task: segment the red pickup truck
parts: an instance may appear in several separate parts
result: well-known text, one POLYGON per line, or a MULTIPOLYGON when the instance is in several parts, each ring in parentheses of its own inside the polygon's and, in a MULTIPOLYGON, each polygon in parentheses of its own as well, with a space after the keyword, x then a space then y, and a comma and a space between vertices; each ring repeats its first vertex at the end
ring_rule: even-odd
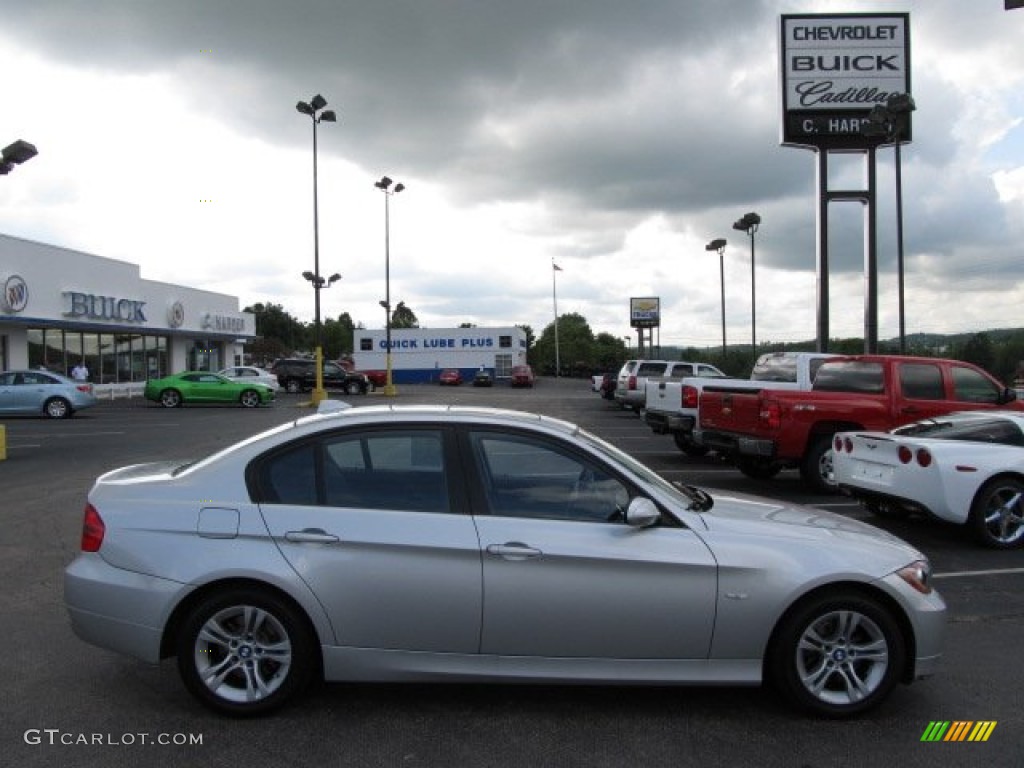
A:
POLYGON ((728 386, 706 385, 700 402, 699 419, 704 445, 732 456, 741 472, 753 478, 770 478, 786 467, 799 467, 803 481, 819 492, 835 492, 831 448, 834 433, 849 430, 886 431, 913 421, 958 410, 1001 407, 1024 411, 1024 403, 1018 402, 1015 393, 981 369, 969 363, 945 359, 876 355, 862 355, 830 359, 819 367, 811 391, 775 390, 730 390, 728 386))

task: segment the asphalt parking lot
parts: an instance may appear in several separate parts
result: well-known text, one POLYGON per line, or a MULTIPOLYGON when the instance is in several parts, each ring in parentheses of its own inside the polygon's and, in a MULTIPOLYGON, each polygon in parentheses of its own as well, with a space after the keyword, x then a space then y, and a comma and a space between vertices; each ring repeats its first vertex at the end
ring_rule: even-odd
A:
MULTIPOLYGON (((167 410, 139 399, 108 401, 69 420, 9 419, 6 424, 8 460, 0 463, 2 612, 7 641, 0 667, 4 678, 0 741, 9 766, 245 765, 442 766, 849 766, 1024 765, 1021 645, 1024 634, 1024 552, 993 552, 978 548, 964 531, 918 520, 874 521, 915 544, 933 560, 938 587, 951 607, 945 664, 937 677, 898 689, 883 706, 860 720, 841 722, 807 719, 786 709, 769 691, 745 689, 324 685, 298 704, 262 721, 233 721, 208 713, 183 690, 173 662, 151 667, 84 644, 72 635, 62 602, 62 569, 77 554, 84 497, 95 475, 118 466, 152 460, 201 456, 253 433, 307 413, 298 396, 282 395, 274 406, 255 410, 209 406, 167 410), (996 726, 985 743, 922 743, 921 736, 932 721, 996 721, 996 726)), ((716 458, 684 458, 668 437, 653 435, 638 417, 597 397, 583 380, 541 380, 535 389, 403 386, 392 402, 479 404, 530 410, 569 419, 616 444, 671 479, 713 488, 745 491, 814 505, 864 520, 870 517, 846 498, 808 495, 793 472, 767 483, 753 482, 716 458)), ((352 399, 355 405, 387 402, 381 395, 352 399)))

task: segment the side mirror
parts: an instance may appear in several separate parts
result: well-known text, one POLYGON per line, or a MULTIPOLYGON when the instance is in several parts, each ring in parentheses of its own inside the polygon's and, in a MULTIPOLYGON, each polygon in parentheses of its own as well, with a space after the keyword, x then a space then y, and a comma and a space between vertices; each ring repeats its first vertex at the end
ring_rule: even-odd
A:
POLYGON ((651 527, 660 521, 661 517, 660 512, 654 502, 647 498, 641 497, 636 497, 630 503, 625 514, 625 520, 626 524, 632 527, 641 529, 651 527))

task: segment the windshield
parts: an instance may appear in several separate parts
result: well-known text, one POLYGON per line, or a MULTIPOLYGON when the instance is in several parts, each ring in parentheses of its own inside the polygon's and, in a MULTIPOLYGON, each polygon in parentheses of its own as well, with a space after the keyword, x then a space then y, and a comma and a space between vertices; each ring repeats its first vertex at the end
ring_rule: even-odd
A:
POLYGON ((678 486, 665 479, 632 457, 608 443, 583 429, 578 429, 577 436, 580 440, 606 458, 625 470, 640 482, 653 486, 684 508, 688 508, 695 504, 703 504, 704 500, 684 486, 678 486))

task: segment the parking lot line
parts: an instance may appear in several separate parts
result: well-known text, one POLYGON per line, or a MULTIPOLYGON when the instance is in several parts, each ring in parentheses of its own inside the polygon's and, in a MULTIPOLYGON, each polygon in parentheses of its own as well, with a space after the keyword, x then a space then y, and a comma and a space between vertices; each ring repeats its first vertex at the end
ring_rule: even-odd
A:
POLYGON ((971 571, 962 571, 933 574, 932 579, 964 578, 982 576, 1005 575, 1024 575, 1024 568, 1009 568, 1007 569, 991 569, 971 571))

